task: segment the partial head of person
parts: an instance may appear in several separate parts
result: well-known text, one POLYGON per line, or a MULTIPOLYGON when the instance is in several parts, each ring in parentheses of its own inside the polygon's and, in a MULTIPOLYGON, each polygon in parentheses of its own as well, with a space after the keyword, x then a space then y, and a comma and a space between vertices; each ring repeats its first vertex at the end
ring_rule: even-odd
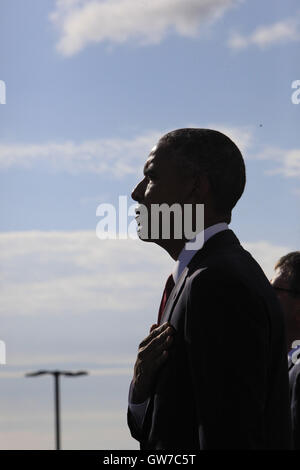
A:
POLYGON ((186 240, 183 235, 179 241, 172 232, 169 240, 163 239, 161 230, 157 239, 151 238, 151 206, 165 204, 169 206, 178 204, 184 209, 185 205, 191 205, 193 212, 197 204, 204 204, 204 228, 220 222, 230 223, 232 210, 243 193, 246 180, 244 160, 240 151, 233 141, 221 132, 209 129, 193 128, 183 128, 168 133, 161 137, 157 144, 151 151, 144 166, 144 176, 132 192, 132 198, 148 210, 147 226, 148 230, 148 239, 141 236, 143 220, 138 221, 138 233, 141 239, 148 241, 153 241, 166 249, 176 259, 176 254, 184 244, 186 240))
POLYGON ((279 259, 275 266, 275 275, 271 281, 271 283, 277 294, 285 317, 288 349, 290 349, 294 341, 300 340, 300 251, 295 251, 287 254, 279 259))

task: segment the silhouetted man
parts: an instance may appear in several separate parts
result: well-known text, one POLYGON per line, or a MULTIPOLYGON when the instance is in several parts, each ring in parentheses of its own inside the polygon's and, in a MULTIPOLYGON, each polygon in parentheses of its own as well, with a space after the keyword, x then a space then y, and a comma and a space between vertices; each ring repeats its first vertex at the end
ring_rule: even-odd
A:
POLYGON ((284 313, 286 323, 287 343, 289 354, 288 366, 289 370, 291 410, 292 421, 293 439, 294 448, 300 451, 300 251, 296 252, 291 252, 280 258, 275 267, 275 276, 271 282, 276 291, 284 313))
POLYGON ((231 212, 243 192, 245 184, 245 168, 242 156, 236 145, 222 133, 207 129, 180 129, 164 135, 152 150, 144 166, 144 177, 132 192, 132 198, 139 203, 137 210, 138 232, 141 239, 155 242, 167 251, 176 262, 172 275, 168 278, 162 300, 157 323, 152 325, 149 335, 140 343, 129 394, 128 421, 132 436, 139 441, 141 449, 280 449, 291 448, 288 378, 284 323, 281 308, 272 287, 259 266, 249 253, 243 249, 234 233, 227 227, 231 220, 231 212), (196 234, 195 242, 205 239, 201 249, 189 249, 186 237, 176 238, 174 216, 172 220, 169 239, 163 236, 164 227, 160 226, 158 238, 152 237, 153 217, 150 210, 154 205, 163 203, 169 205, 178 204, 185 210, 187 203, 192 205, 194 222, 197 204, 204 204, 204 230, 196 234), (143 207, 148 209, 148 214, 141 216, 143 207))

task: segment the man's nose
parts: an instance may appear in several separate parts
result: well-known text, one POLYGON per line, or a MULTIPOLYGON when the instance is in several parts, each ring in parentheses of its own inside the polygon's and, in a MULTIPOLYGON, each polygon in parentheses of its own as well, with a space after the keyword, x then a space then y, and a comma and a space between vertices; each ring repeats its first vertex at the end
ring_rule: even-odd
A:
POLYGON ((132 199, 138 202, 141 202, 144 195, 145 188, 144 187, 144 180, 141 181, 141 182, 137 184, 135 188, 133 190, 131 194, 132 199))

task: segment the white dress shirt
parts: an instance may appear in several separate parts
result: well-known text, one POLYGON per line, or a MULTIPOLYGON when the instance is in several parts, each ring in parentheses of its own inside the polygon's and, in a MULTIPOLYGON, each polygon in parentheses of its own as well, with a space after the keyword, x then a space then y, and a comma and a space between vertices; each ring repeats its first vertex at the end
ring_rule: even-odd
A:
MULTIPOLYGON (((175 284, 176 284, 178 280, 185 268, 189 263, 193 257, 202 247, 207 240, 217 233, 228 229, 228 224, 224 222, 207 227, 204 231, 198 233, 194 239, 186 243, 184 247, 180 253, 177 260, 172 274, 175 284)), ((150 397, 143 402, 139 404, 132 404, 132 384, 131 382, 129 390, 128 402, 130 410, 135 419, 137 426, 141 429, 143 425, 143 421, 150 399, 150 397)))

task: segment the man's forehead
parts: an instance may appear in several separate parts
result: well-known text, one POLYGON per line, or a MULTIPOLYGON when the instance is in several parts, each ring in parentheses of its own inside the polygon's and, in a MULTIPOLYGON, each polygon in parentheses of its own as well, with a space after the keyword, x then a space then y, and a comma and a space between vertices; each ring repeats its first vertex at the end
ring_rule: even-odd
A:
POLYGON ((152 166, 156 165, 159 161, 159 155, 157 151, 158 147, 156 144, 151 150, 144 166, 144 169, 147 169, 150 165, 152 166))
POLYGON ((157 143, 156 145, 153 146, 150 152, 150 155, 155 153, 158 147, 157 143))

